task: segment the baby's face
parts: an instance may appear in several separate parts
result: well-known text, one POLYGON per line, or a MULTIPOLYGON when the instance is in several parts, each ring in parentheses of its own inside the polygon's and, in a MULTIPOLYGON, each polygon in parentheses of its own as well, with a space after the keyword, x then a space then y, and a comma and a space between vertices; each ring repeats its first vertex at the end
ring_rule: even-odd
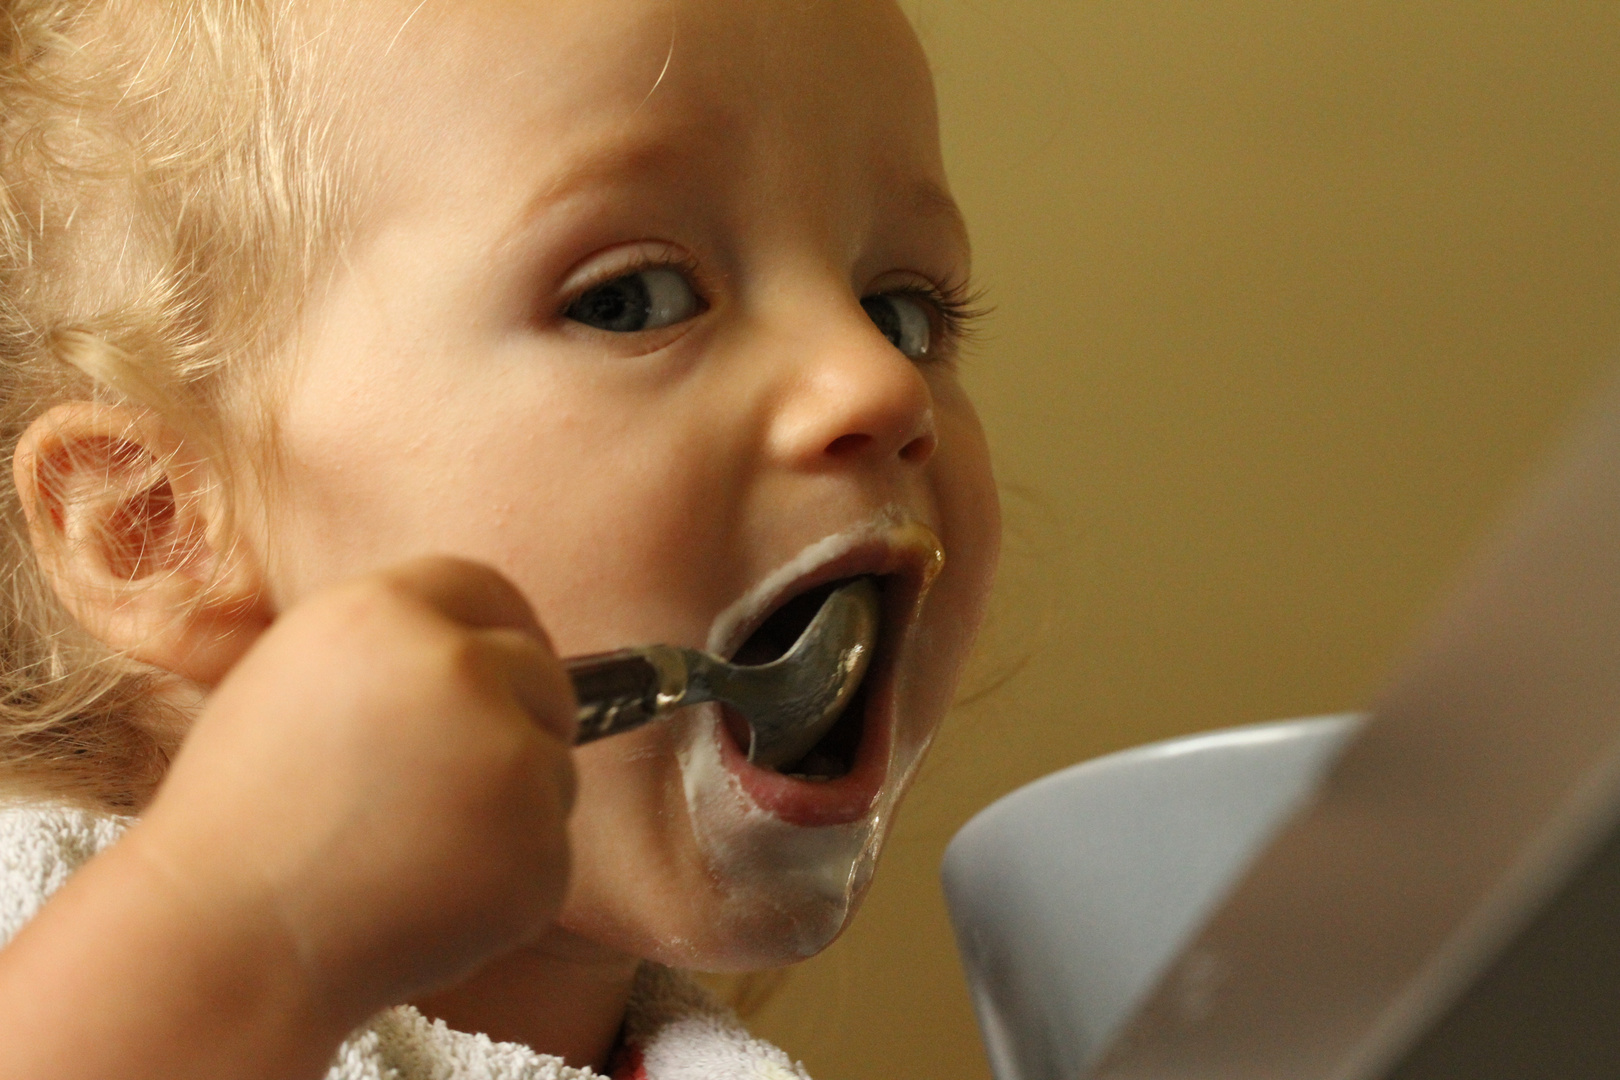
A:
POLYGON ((277 404, 283 483, 272 505, 266 563, 279 608, 334 580, 419 554, 457 554, 493 564, 525 591, 563 655, 659 641, 734 653, 773 611, 816 585, 864 573, 884 576, 884 631, 866 689, 823 747, 794 776, 749 765, 722 711, 709 705, 577 752, 582 787, 572 824, 574 875, 562 925, 599 943, 676 964, 721 969, 785 962, 824 948, 853 913, 898 800, 947 707, 989 589, 1000 527, 982 430, 954 372, 951 297, 968 276, 968 244, 944 178, 926 64, 901 13, 885 0, 782 3, 753 0, 457 0, 453 3, 377 0, 345 61, 357 79, 364 148, 384 178, 362 208, 359 233, 330 292, 313 309, 277 404))

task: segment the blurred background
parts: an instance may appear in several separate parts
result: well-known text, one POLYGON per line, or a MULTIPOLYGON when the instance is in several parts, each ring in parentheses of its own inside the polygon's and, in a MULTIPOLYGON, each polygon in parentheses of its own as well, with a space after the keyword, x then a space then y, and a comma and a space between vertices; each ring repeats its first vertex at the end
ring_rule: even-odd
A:
POLYGON ((803 1059, 817 1080, 988 1078, 936 879, 944 844, 973 812, 1030 779, 1114 749, 1200 729, 1361 707, 1541 454, 1608 368, 1620 363, 1620 3, 1482 0, 1133 0, 908 0, 937 75, 948 169, 975 236, 978 274, 996 311, 964 372, 991 435, 1007 509, 1007 553, 994 616, 977 668, 901 818, 864 913, 834 948, 784 977, 729 984, 759 1032, 803 1059))

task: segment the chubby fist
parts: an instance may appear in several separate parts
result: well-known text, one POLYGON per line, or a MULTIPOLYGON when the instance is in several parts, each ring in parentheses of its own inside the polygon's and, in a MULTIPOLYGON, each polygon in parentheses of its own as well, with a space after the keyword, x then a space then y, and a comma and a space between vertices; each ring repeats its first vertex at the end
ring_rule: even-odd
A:
POLYGON ((548 928, 562 900, 570 870, 565 828, 575 784, 570 754, 575 703, 566 675, 523 597, 495 571, 462 561, 434 557, 357 579, 314 595, 279 618, 219 685, 189 735, 154 803, 131 837, 198 894, 203 910, 222 904, 265 921, 287 939, 310 991, 338 1012, 358 1014, 448 985, 491 958, 537 937, 548 928))

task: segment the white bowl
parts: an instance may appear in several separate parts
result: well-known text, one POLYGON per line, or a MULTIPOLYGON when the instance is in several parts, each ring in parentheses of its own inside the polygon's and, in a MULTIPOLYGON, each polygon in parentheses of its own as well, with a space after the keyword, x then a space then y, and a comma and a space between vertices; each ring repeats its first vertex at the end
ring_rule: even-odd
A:
POLYGON ((1004 797, 974 817, 949 844, 943 870, 945 892, 985 1045, 997 1080, 1073 1080, 1088 1071, 1178 953, 1287 818, 1309 795, 1363 718, 1348 714, 1228 729, 1139 747, 1062 770, 1004 797))

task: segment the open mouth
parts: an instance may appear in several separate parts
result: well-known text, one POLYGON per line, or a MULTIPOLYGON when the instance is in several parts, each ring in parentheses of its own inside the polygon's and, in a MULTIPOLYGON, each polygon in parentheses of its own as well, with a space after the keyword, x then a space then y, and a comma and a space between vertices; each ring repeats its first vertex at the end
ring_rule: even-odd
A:
MULTIPOLYGON (((854 769, 864 730, 868 690, 873 670, 871 665, 829 730, 801 757, 772 770, 795 779, 812 782, 826 782, 844 777, 854 769)), ((794 646, 831 593, 855 580, 845 578, 824 583, 792 597, 771 613, 734 653, 731 662, 741 665, 762 665, 778 660, 794 646)), ((726 706, 721 713, 732 737, 740 747, 748 747, 751 735, 747 721, 735 710, 726 706)), ((874 577, 881 593, 886 579, 874 577)), ((881 659, 881 649, 876 649, 873 665, 881 659)))

